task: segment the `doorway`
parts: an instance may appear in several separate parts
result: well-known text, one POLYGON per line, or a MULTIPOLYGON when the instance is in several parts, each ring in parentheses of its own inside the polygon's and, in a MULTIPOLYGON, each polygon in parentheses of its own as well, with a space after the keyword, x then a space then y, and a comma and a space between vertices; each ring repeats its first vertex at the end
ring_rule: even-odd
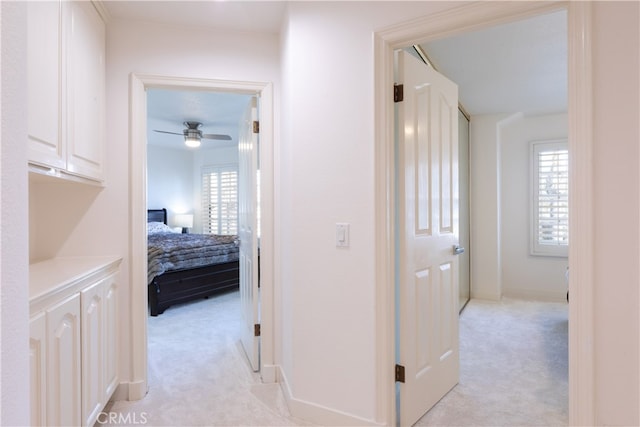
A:
POLYGON ((275 375, 273 343, 273 194, 273 89, 271 83, 224 81, 132 74, 131 79, 130 139, 131 159, 130 169, 132 198, 130 203, 132 264, 131 269, 130 317, 131 321, 131 381, 129 385, 128 396, 129 400, 138 400, 145 396, 147 389, 147 289, 145 285, 147 280, 146 223, 147 196, 146 191, 146 164, 147 154, 146 121, 147 115, 146 90, 150 88, 167 88, 179 90, 226 92, 253 95, 259 95, 261 118, 260 128, 261 142, 260 152, 261 178, 260 194, 261 206, 261 289, 260 293, 261 307, 261 365, 260 373, 263 382, 275 382, 275 375))
MULTIPOLYGON (((569 145, 574 161, 570 172, 571 212, 592 212, 587 200, 593 186, 588 167, 592 149, 592 141, 588 121, 591 103, 589 78, 591 67, 588 61, 590 27, 589 23, 590 5, 581 3, 557 4, 526 2, 528 3, 475 4, 412 21, 404 26, 399 25, 377 32, 375 36, 376 68, 376 169, 380 178, 376 182, 376 193, 384 196, 394 193, 393 151, 389 141, 393 141, 393 103, 390 88, 393 84, 393 52, 408 45, 444 37, 451 34, 511 21, 563 8, 568 8, 569 33, 569 145)), ((569 315, 572 326, 569 335, 570 358, 569 363, 569 412, 571 424, 592 424, 594 417, 592 406, 594 396, 593 379, 593 359, 589 350, 589 337, 593 327, 590 303, 593 293, 593 279, 589 265, 589 251, 576 251, 579 246, 593 247, 592 237, 588 234, 593 219, 590 215, 572 216, 571 230, 573 236, 570 259, 571 270, 580 269, 581 287, 577 291, 575 276, 571 275, 570 292, 578 294, 570 300, 569 315)), ((381 246, 377 253, 378 301, 379 325, 384 331, 378 344, 381 357, 379 375, 382 383, 388 386, 380 388, 378 398, 383 405, 380 416, 387 420, 396 420, 394 395, 396 389, 393 372, 387 368, 394 365, 393 344, 396 332, 393 326, 396 308, 393 302, 393 291, 389 288, 393 282, 394 260, 390 253, 396 238, 386 232, 394 223, 393 214, 389 212, 386 197, 380 197, 376 203, 378 238, 381 246)))

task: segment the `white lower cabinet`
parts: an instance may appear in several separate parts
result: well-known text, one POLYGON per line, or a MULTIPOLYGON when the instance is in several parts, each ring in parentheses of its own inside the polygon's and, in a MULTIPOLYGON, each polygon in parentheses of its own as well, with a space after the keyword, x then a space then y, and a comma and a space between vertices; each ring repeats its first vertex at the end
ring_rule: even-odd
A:
POLYGON ((31 410, 31 426, 93 426, 118 385, 117 344, 117 287, 115 270, 119 264, 119 259, 115 262, 93 271, 84 277, 71 274, 77 284, 65 283, 66 293, 56 287, 32 300, 32 309, 30 326, 31 410))
POLYGON ((87 288, 81 292, 82 317, 81 321, 82 333, 82 409, 83 425, 92 426, 95 422, 117 385, 117 361, 115 328, 116 324, 116 288, 114 278, 110 277, 87 288))
POLYGON ((30 371, 31 409, 31 425, 36 426, 42 426, 47 425, 46 420, 46 408, 47 398, 46 387, 47 383, 46 378, 47 369, 46 364, 47 360, 46 351, 46 338, 47 334, 46 329, 46 315, 43 311, 30 319, 30 371))
POLYGON ((74 294, 46 311, 47 369, 47 394, 46 398, 47 404, 47 426, 79 426, 81 419, 80 398, 81 394, 80 373, 81 362, 80 311, 80 298, 78 294, 74 294))

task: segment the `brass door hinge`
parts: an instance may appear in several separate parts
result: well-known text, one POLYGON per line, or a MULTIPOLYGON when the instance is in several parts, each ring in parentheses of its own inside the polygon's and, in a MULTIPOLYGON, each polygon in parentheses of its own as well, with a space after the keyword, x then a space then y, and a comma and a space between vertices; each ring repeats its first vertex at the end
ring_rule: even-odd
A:
POLYGON ((254 324, 254 335, 255 337, 259 337, 261 332, 260 324, 254 324))
POLYGON ((253 121, 253 133, 259 133, 259 121, 253 121))

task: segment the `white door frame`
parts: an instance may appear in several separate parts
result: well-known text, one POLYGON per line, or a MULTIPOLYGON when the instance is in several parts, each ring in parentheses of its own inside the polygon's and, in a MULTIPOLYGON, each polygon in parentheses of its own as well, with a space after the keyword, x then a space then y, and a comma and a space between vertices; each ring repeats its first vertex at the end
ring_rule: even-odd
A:
POLYGON ((593 304, 594 281, 593 268, 593 236, 592 119, 591 6, 588 2, 477 2, 382 29, 374 34, 375 159, 376 265, 376 328, 378 340, 376 344, 377 407, 376 420, 391 426, 396 418, 394 368, 395 362, 395 337, 394 241, 395 201, 394 188, 394 163, 393 50, 411 45, 561 9, 568 9, 568 75, 569 103, 568 108, 570 164, 570 226, 571 240, 569 262, 571 273, 569 288, 571 295, 569 309, 569 425, 593 425, 595 421, 594 406, 594 389, 593 304))
POLYGON ((275 382, 273 326, 273 250, 274 246, 273 221, 274 198, 273 185, 274 180, 273 157, 274 149, 273 126, 273 87, 271 83, 235 81, 160 76, 133 73, 130 77, 130 192, 130 319, 131 333, 129 345, 131 350, 128 395, 129 401, 143 398, 147 391, 147 284, 146 202, 147 146, 146 129, 147 114, 146 101, 146 89, 153 88, 212 91, 259 95, 261 147, 260 152, 261 178, 261 293, 261 374, 263 382, 275 382))

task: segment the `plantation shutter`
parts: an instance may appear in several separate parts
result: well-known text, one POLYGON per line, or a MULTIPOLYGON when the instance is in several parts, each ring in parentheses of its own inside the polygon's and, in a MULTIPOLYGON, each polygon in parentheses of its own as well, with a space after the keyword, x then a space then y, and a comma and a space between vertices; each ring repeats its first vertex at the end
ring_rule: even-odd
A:
POLYGON ((569 158, 566 142, 559 142, 539 142, 533 144, 534 178, 533 176, 534 220, 533 229, 534 245, 533 252, 537 254, 566 256, 569 239, 569 182, 568 178, 569 158))
POLYGON ((238 228, 238 171, 236 166, 205 166, 202 171, 202 203, 203 233, 208 234, 216 234, 233 235, 237 234, 238 228))

